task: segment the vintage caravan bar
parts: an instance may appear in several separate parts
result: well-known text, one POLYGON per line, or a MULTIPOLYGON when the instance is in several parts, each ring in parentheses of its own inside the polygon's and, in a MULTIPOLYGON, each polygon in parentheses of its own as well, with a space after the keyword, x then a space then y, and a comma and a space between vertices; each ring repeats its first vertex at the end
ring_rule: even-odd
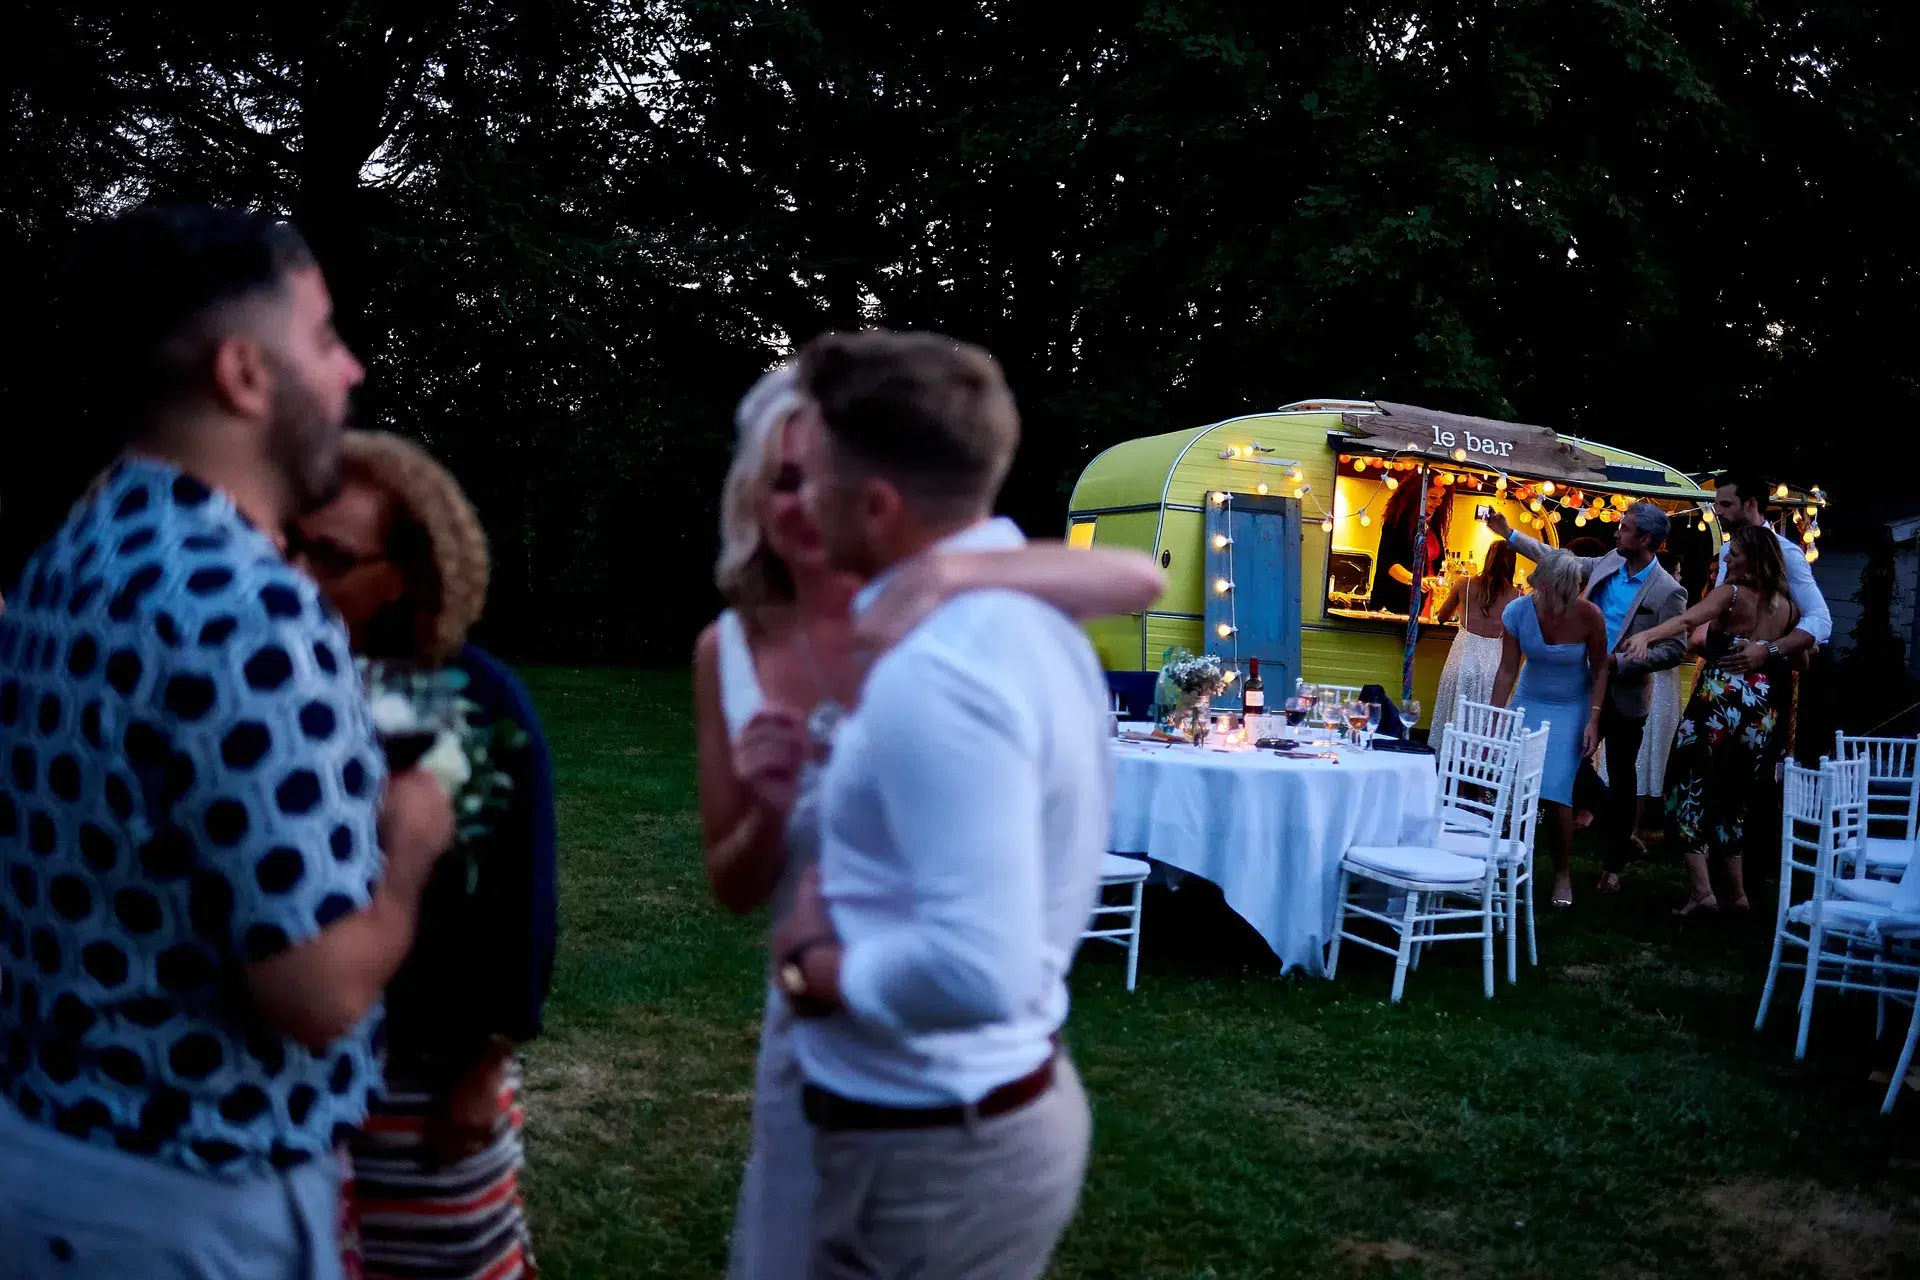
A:
MULTIPOLYGON (((1154 671, 1170 646, 1217 654, 1244 674, 1249 659, 1259 657, 1271 698, 1301 676, 1312 682, 1400 689, 1409 635, 1415 630, 1414 691, 1430 705, 1455 627, 1432 620, 1451 588, 1478 570, 1493 539, 1484 517, 1492 509, 1545 542, 1596 555, 1613 545, 1613 525, 1633 500, 1652 500, 1670 513, 1675 571, 1695 599, 1709 586, 1720 531, 1711 514, 1712 489, 1657 460, 1532 425, 1463 416, 1383 401, 1306 401, 1201 427, 1127 441, 1099 454, 1082 473, 1071 497, 1068 538, 1075 545, 1129 546, 1150 552, 1168 575, 1166 594, 1146 612, 1097 621, 1087 628, 1109 671, 1154 671), (1422 506, 1428 510, 1426 554, 1416 544, 1422 506)), ((1815 554, 1821 493, 1778 486, 1774 494, 1775 518, 1815 554)))

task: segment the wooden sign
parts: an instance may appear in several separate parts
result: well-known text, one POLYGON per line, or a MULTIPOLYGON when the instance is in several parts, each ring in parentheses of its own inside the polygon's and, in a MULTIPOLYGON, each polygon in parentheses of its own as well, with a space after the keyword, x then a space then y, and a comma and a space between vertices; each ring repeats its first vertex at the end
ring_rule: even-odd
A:
POLYGON ((1461 461, 1457 454, 1464 450, 1464 464, 1500 471, 1517 471, 1524 475, 1590 483, 1605 483, 1604 458, 1561 439, 1550 428, 1438 411, 1378 400, 1379 414, 1342 414, 1342 423, 1352 434, 1387 448, 1434 460, 1461 461))

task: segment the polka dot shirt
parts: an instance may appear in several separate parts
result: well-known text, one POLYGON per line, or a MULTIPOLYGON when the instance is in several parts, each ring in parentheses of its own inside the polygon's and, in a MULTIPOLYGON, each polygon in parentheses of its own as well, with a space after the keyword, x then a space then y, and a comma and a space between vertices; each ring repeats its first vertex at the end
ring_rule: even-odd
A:
POLYGON ((303 942, 370 901, 382 866, 374 832, 384 770, 342 626, 314 589, 221 494, 157 462, 124 460, 30 562, 0 624, 0 1089, 22 1117, 83 1140, 234 1179, 328 1155, 337 1132, 360 1122, 375 1071, 378 1014, 325 1050, 312 1051, 265 1025, 248 1000, 244 968, 303 942))

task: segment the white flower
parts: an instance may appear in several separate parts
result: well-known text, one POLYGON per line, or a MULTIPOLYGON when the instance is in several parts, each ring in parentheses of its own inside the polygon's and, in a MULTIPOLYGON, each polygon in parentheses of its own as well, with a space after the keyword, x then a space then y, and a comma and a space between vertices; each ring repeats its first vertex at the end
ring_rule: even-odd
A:
POLYGON ((376 732, 383 735, 393 735, 416 730, 420 723, 413 704, 404 694, 390 691, 378 694, 371 702, 369 710, 376 732))
POLYGON ((454 733, 442 731, 437 737, 431 749, 423 755, 417 764, 432 774, 450 796, 456 794, 467 782, 471 775, 471 768, 459 738, 454 733))

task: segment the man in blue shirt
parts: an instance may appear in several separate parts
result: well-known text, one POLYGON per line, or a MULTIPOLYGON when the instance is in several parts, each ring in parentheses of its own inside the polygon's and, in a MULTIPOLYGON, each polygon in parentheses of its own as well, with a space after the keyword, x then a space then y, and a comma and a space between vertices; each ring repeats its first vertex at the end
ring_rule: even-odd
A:
POLYGON ((284 222, 233 210, 142 208, 100 226, 80 263, 98 279, 75 282, 114 421, 126 424, 125 453, 29 562, 0 630, 0 1230, 7 1274, 77 1276, 333 1277, 339 1274, 337 1135, 360 1122, 377 1064, 379 994, 409 948, 421 885, 451 837, 451 806, 437 783, 415 770, 388 780, 341 623, 281 553, 281 529, 334 486, 348 398, 363 372, 333 330, 325 282, 298 234, 284 222))
MULTIPOLYGON (((1605 893, 1619 889, 1619 877, 1633 853, 1637 813, 1638 758, 1649 710, 1650 674, 1677 666, 1687 655, 1684 637, 1656 644, 1642 663, 1620 653, 1621 642, 1628 636, 1676 617, 1686 609, 1686 590, 1656 561, 1655 554, 1668 537, 1669 523, 1666 513, 1649 501, 1630 506, 1617 523, 1616 550, 1597 557, 1579 557, 1586 580, 1584 596, 1599 608, 1606 622, 1612 669, 1600 723, 1611 786, 1602 784, 1589 763, 1583 763, 1579 787, 1589 795, 1606 797, 1598 804, 1610 848, 1598 888, 1605 893)), ((1509 539, 1520 554, 1537 561, 1548 547, 1514 529, 1496 512, 1487 521, 1490 530, 1509 539)))

